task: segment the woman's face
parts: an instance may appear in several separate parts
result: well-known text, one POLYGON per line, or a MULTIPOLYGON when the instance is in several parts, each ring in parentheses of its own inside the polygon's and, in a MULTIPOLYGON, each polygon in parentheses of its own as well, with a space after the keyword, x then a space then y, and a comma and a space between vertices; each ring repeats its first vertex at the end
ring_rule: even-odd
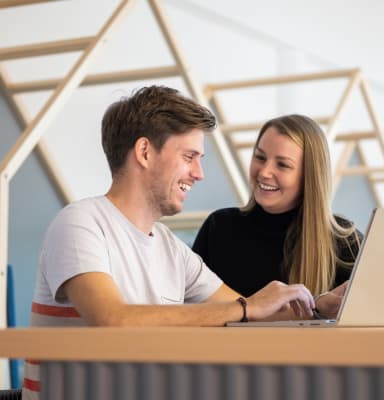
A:
POLYGON ((253 155, 250 167, 250 177, 254 195, 256 202, 266 211, 270 213, 282 213, 290 210, 297 206, 302 192, 303 170, 303 149, 287 136, 282 134, 274 127, 269 127, 264 133, 259 142, 253 155))

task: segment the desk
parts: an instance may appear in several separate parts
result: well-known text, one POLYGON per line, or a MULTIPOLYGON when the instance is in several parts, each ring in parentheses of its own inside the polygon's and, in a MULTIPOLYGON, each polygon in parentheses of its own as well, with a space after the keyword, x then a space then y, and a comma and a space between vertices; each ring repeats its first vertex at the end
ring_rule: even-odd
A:
POLYGON ((243 399, 293 400, 342 399, 384 399, 384 328, 189 328, 158 327, 154 328, 44 328, 0 330, 0 357, 19 358, 27 357, 42 360, 42 400, 125 399, 157 400, 196 399, 200 400, 243 399))

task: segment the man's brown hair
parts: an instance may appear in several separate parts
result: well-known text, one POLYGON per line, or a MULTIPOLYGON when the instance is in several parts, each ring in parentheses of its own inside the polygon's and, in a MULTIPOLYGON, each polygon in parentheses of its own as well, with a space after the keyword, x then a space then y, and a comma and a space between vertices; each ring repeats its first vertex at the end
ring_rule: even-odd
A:
POLYGON ((102 145, 108 161, 112 176, 122 167, 129 152, 140 137, 147 137, 159 152, 167 139, 172 135, 184 134, 193 129, 200 129, 206 132, 213 130, 216 125, 216 118, 207 108, 202 106, 191 99, 184 97, 178 90, 163 86, 149 86, 135 92, 129 97, 124 97, 109 106, 103 117, 102 124, 102 145))

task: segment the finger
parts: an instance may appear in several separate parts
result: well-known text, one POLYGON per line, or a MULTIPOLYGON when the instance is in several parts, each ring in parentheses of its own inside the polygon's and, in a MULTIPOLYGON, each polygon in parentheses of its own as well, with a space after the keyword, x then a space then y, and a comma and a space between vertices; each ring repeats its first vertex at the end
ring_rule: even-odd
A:
POLYGON ((342 284, 338 286, 330 292, 332 293, 339 296, 344 296, 345 293, 349 282, 349 279, 342 284))
POLYGON ((290 300, 290 305, 293 311, 297 317, 301 317, 302 314, 301 309, 296 300, 292 300, 291 302, 290 300))
POLYGON ((296 284, 294 285, 293 285, 298 292, 298 296, 297 300, 299 300, 305 310, 308 310, 311 315, 312 311, 312 309, 316 307, 316 305, 313 297, 311 293, 304 285, 300 284, 296 284))
POLYGON ((343 297, 347 289, 349 282, 349 280, 348 280, 344 282, 342 286, 342 294, 341 294, 343 297))
POLYGON ((301 298, 299 300, 301 306, 303 310, 306 315, 311 316, 313 315, 313 311, 312 311, 316 306, 313 297, 310 293, 309 291, 303 293, 301 298))

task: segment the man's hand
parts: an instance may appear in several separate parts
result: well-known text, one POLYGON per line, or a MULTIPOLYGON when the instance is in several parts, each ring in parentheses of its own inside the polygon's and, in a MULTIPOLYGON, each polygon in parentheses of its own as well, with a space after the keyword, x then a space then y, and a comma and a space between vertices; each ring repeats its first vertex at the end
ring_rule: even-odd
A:
POLYGON ((273 281, 247 299, 248 309, 247 307, 248 317, 251 320, 262 320, 269 317, 279 311, 282 311, 290 305, 292 309, 298 317, 302 318, 305 317, 309 318, 313 316, 313 312, 312 311, 315 306, 313 297, 309 290, 302 284, 294 284, 288 285, 278 281, 273 281))
POLYGON ((321 315, 328 318, 336 318, 338 312, 349 281, 345 281, 344 283, 338 286, 331 291, 324 295, 320 296, 316 302, 316 307, 321 315))

